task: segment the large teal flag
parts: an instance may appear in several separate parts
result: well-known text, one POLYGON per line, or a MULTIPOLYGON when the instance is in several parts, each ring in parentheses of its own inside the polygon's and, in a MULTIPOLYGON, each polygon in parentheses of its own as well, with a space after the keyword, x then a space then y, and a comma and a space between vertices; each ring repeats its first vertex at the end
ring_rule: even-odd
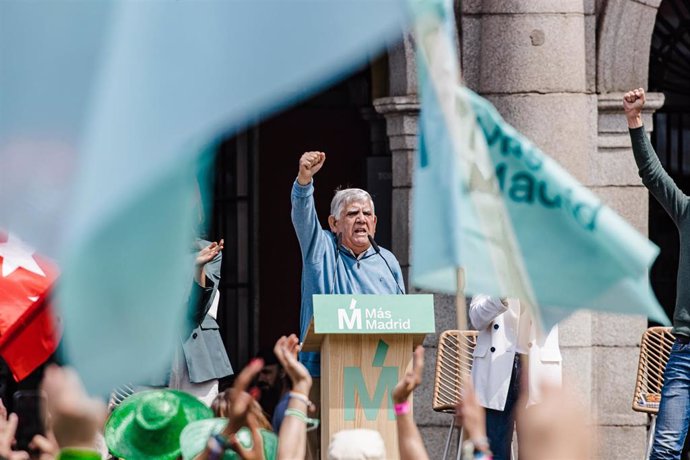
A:
POLYGON ((421 103, 419 152, 414 177, 413 284, 421 288, 452 293, 457 290, 456 269, 462 266, 466 272, 466 293, 518 297, 526 301, 539 313, 544 327, 548 328, 578 309, 643 314, 666 325, 669 321, 652 292, 647 273, 658 252, 657 248, 566 172, 561 166, 503 120, 490 103, 461 85, 454 43, 452 17, 441 2, 421 3, 416 32, 421 103))
POLYGON ((65 350, 91 390, 100 392, 126 381, 139 381, 163 369, 170 357, 192 278, 192 241, 197 215, 195 174, 199 160, 208 164, 212 158, 201 154, 226 135, 309 94, 361 64, 401 36, 407 17, 401 0, 356 1, 350 0, 161 0, 157 1, 83 0, 3 0, 0 7, 0 226, 19 234, 44 253, 57 258, 62 270, 58 300, 65 326, 65 350))

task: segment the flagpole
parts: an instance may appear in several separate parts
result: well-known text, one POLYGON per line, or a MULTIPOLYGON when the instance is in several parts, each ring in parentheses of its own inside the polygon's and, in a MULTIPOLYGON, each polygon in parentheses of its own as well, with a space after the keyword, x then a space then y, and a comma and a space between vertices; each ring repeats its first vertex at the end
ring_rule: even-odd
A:
POLYGON ((462 267, 458 267, 456 273, 457 278, 456 301, 456 306, 457 326, 458 330, 468 330, 467 315, 467 308, 465 296, 465 272, 462 267))
MULTIPOLYGON (((464 400, 465 388, 465 382, 471 381, 469 372, 471 357, 469 343, 463 334, 459 332, 458 337, 459 342, 458 355, 458 363, 459 371, 457 377, 457 387, 460 391, 460 401, 464 400)), ((457 283, 456 294, 456 313, 457 327, 459 331, 465 331, 469 329, 467 320, 468 316, 465 295, 465 271, 462 267, 458 267, 456 271, 456 279, 457 283)), ((460 451, 462 443, 469 438, 468 430, 461 430, 462 438, 458 446, 458 451, 460 451)))

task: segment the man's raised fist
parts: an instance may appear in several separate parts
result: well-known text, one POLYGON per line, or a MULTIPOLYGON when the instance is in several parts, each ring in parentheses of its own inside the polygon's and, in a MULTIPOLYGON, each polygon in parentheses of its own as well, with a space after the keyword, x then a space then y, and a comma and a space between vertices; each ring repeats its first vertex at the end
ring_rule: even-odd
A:
POLYGON ((304 152, 299 161, 298 183, 301 185, 306 185, 310 183, 314 175, 320 170, 324 163, 327 155, 323 152, 315 151, 304 152))

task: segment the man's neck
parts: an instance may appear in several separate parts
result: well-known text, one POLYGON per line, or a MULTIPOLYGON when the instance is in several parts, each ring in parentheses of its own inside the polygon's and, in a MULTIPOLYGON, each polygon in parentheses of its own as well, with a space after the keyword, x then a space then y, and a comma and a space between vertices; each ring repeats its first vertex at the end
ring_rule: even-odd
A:
POLYGON ((346 246, 343 243, 341 246, 351 253, 357 259, 367 251, 371 246, 369 246, 366 248, 358 252, 357 252, 351 248, 346 246))

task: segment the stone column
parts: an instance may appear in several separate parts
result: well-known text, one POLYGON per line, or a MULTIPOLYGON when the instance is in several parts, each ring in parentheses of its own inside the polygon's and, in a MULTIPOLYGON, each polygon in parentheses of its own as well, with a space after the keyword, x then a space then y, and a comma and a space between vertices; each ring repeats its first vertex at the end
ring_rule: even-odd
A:
POLYGON ((405 286, 409 286, 410 247, 411 209, 411 195, 413 163, 417 146, 417 124, 419 109, 419 104, 416 95, 381 98, 374 100, 374 106, 377 112, 385 116, 390 149, 392 158, 393 189, 392 206, 392 249, 401 265, 405 281, 405 286))
MULTIPOLYGON (((587 33, 588 26, 592 24, 593 4, 587 10, 582 1, 547 0, 536 2, 520 2, 507 0, 463 1, 463 69, 467 84, 492 101, 505 119, 563 166, 581 182, 587 183, 591 156, 596 147, 596 100, 593 73, 587 66, 594 51, 586 45, 591 33, 587 33)), ((590 313, 580 313, 561 327, 561 343, 564 360, 564 373, 567 380, 574 382, 588 404, 594 398, 592 356, 591 317, 590 313)))
POLYGON ((416 94, 417 90, 416 67, 413 44, 410 37, 406 36, 400 43, 390 50, 388 55, 389 71, 389 96, 373 100, 375 110, 385 117, 389 146, 392 158, 393 189, 392 206, 392 249, 401 264, 406 286, 409 285, 411 209, 411 195, 413 164, 417 142, 417 125, 419 110, 419 104, 416 94))

